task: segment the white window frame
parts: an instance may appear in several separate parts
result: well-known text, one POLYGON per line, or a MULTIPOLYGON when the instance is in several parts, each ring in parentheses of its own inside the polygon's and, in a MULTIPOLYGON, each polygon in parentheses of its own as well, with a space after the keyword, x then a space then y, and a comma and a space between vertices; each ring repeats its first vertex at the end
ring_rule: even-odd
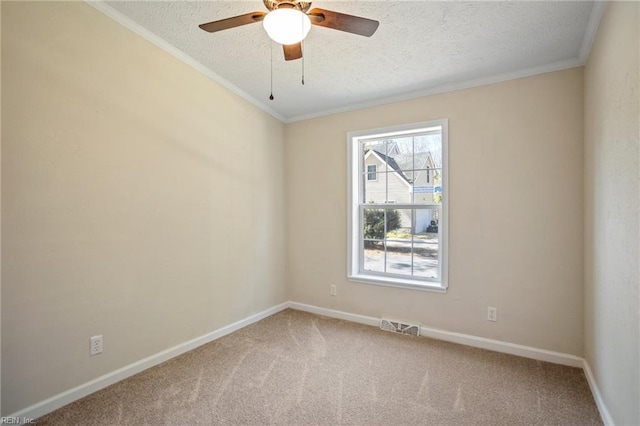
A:
MULTIPOLYGON (((448 252, 449 220, 448 207, 449 193, 448 170, 449 166, 448 151, 448 119, 443 119, 425 122, 368 130, 349 132, 347 136, 348 214, 348 269, 347 273, 349 281, 370 284, 439 292, 446 292, 448 285, 448 252), (361 260, 364 247, 361 222, 362 218, 361 186, 366 181, 363 177, 365 170, 360 151, 360 141, 388 137, 394 137, 427 132, 440 126, 442 137, 442 192, 441 215, 438 226, 440 231, 439 250, 439 276, 437 280, 427 279, 407 278, 387 273, 364 271, 361 260)), ((415 204, 395 204, 393 208, 415 208, 415 204)))
POLYGON ((367 181, 377 181, 378 179, 377 165, 375 164, 368 164, 370 165, 366 165, 367 169, 367 181), (375 178, 370 180, 369 175, 372 173, 373 173, 375 178), (369 172, 369 167, 370 167, 372 166, 374 167, 374 171, 372 172, 369 172))

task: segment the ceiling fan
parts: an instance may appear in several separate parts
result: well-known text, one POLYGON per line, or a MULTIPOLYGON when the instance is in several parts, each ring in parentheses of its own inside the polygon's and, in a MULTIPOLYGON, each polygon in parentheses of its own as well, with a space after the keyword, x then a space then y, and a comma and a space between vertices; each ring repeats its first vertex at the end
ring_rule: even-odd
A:
POLYGON ((302 57, 302 41, 310 30, 312 24, 319 26, 368 37, 374 34, 379 25, 378 21, 328 10, 317 8, 310 10, 311 2, 307 2, 292 0, 262 0, 269 12, 258 11, 198 25, 203 30, 209 32, 216 32, 261 21, 270 38, 283 46, 285 61, 294 60, 302 57))

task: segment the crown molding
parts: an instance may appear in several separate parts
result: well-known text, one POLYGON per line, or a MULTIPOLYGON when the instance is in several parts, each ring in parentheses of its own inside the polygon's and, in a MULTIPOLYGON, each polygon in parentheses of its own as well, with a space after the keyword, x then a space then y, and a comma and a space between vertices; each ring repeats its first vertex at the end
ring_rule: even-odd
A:
POLYGON ((338 108, 288 118, 285 123, 290 123, 336 114, 403 101, 434 95, 482 86, 494 84, 516 79, 578 67, 583 65, 577 57, 572 59, 566 60, 544 65, 503 73, 481 78, 446 84, 395 96, 382 98, 338 108))
POLYGON ((84 0, 86 4, 91 6, 133 32, 145 39, 212 80, 245 100, 261 110, 282 122, 286 122, 286 118, 282 115, 267 106, 224 78, 215 73, 207 67, 151 32, 113 8, 108 5, 102 0, 84 0))
POLYGON ((594 2, 589 18, 581 46, 580 48, 578 57, 582 65, 586 64, 587 60, 595 39, 600 21, 603 15, 606 4, 606 0, 598 0, 594 2))
POLYGON ((88 4, 128 29, 141 36, 150 42, 242 98, 259 109, 286 124, 367 108, 389 104, 429 96, 503 82, 553 72, 585 65, 606 5, 606 0, 596 0, 591 11, 585 33, 579 50, 578 57, 549 64, 468 80, 435 86, 394 96, 375 99, 342 107, 329 109, 307 114, 292 116, 285 116, 275 111, 224 78, 220 76, 199 62, 108 5, 102 0, 83 0, 88 4))

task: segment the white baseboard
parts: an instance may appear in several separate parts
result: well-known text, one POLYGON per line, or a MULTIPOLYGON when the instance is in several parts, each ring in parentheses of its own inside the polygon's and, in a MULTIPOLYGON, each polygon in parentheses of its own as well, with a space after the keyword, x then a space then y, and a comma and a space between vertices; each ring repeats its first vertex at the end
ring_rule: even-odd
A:
POLYGON ((615 424, 605 404, 596 381, 589 364, 585 358, 583 365, 583 369, 595 401, 597 407, 602 418, 604 424, 613 426, 615 424))
POLYGON ((97 391, 159 364, 231 333, 283 310, 288 308, 289 303, 285 302, 204 335, 155 354, 114 371, 28 407, 8 416, 21 421, 13 424, 24 424, 29 419, 35 419, 97 391))
POLYGON ((496 340, 464 334, 423 327, 421 327, 421 336, 423 336, 446 341, 508 354, 574 367, 583 367, 583 359, 574 355, 542 349, 496 340))
MULTIPOLYGON (((582 368, 585 374, 604 424, 613 426, 614 422, 603 400, 595 379, 589 365, 586 360, 578 356, 495 340, 464 334, 435 329, 421 326, 421 336, 432 338, 465 345, 524 357, 572 367, 582 368)), ((356 314, 294 302, 289 302, 289 308, 325 316, 378 327, 381 319, 373 317, 356 314)))
POLYGON ((380 322, 379 318, 372 317, 361 315, 325 308, 289 301, 289 308, 297 310, 316 314, 357 323, 373 326, 379 326, 380 322))
MULTIPOLYGON (((582 368, 584 364, 583 358, 568 354, 550 351, 522 345, 458 333, 435 329, 422 326, 420 332, 422 336, 465 345, 524 357, 569 366, 582 368)), ((293 302, 289 302, 289 307, 294 309, 335 318, 373 326, 379 326, 380 322, 380 318, 366 316, 325 308, 293 302)))
MULTIPOLYGON (((163 351, 102 376, 19 411, 7 417, 22 420, 21 424, 28 419, 35 419, 108 386, 198 347, 222 337, 288 308, 372 326, 379 326, 380 318, 356 314, 289 301, 285 302, 202 336, 163 351)), ((607 425, 615 425, 605 405, 594 377, 588 363, 582 358, 572 355, 464 334, 425 327, 421 327, 421 336, 524 357, 583 369, 603 421, 607 425)))

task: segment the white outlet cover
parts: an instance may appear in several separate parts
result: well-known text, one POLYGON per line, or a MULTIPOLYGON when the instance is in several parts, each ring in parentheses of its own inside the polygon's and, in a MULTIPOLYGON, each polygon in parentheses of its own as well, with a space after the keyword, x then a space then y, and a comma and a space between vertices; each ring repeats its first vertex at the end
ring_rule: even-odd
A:
POLYGON ((103 337, 102 335, 99 335, 91 337, 90 342, 90 355, 92 356, 97 355, 103 352, 103 337))
POLYGON ((497 321, 497 308, 493 307, 488 307, 488 314, 487 319, 490 321, 497 321))

